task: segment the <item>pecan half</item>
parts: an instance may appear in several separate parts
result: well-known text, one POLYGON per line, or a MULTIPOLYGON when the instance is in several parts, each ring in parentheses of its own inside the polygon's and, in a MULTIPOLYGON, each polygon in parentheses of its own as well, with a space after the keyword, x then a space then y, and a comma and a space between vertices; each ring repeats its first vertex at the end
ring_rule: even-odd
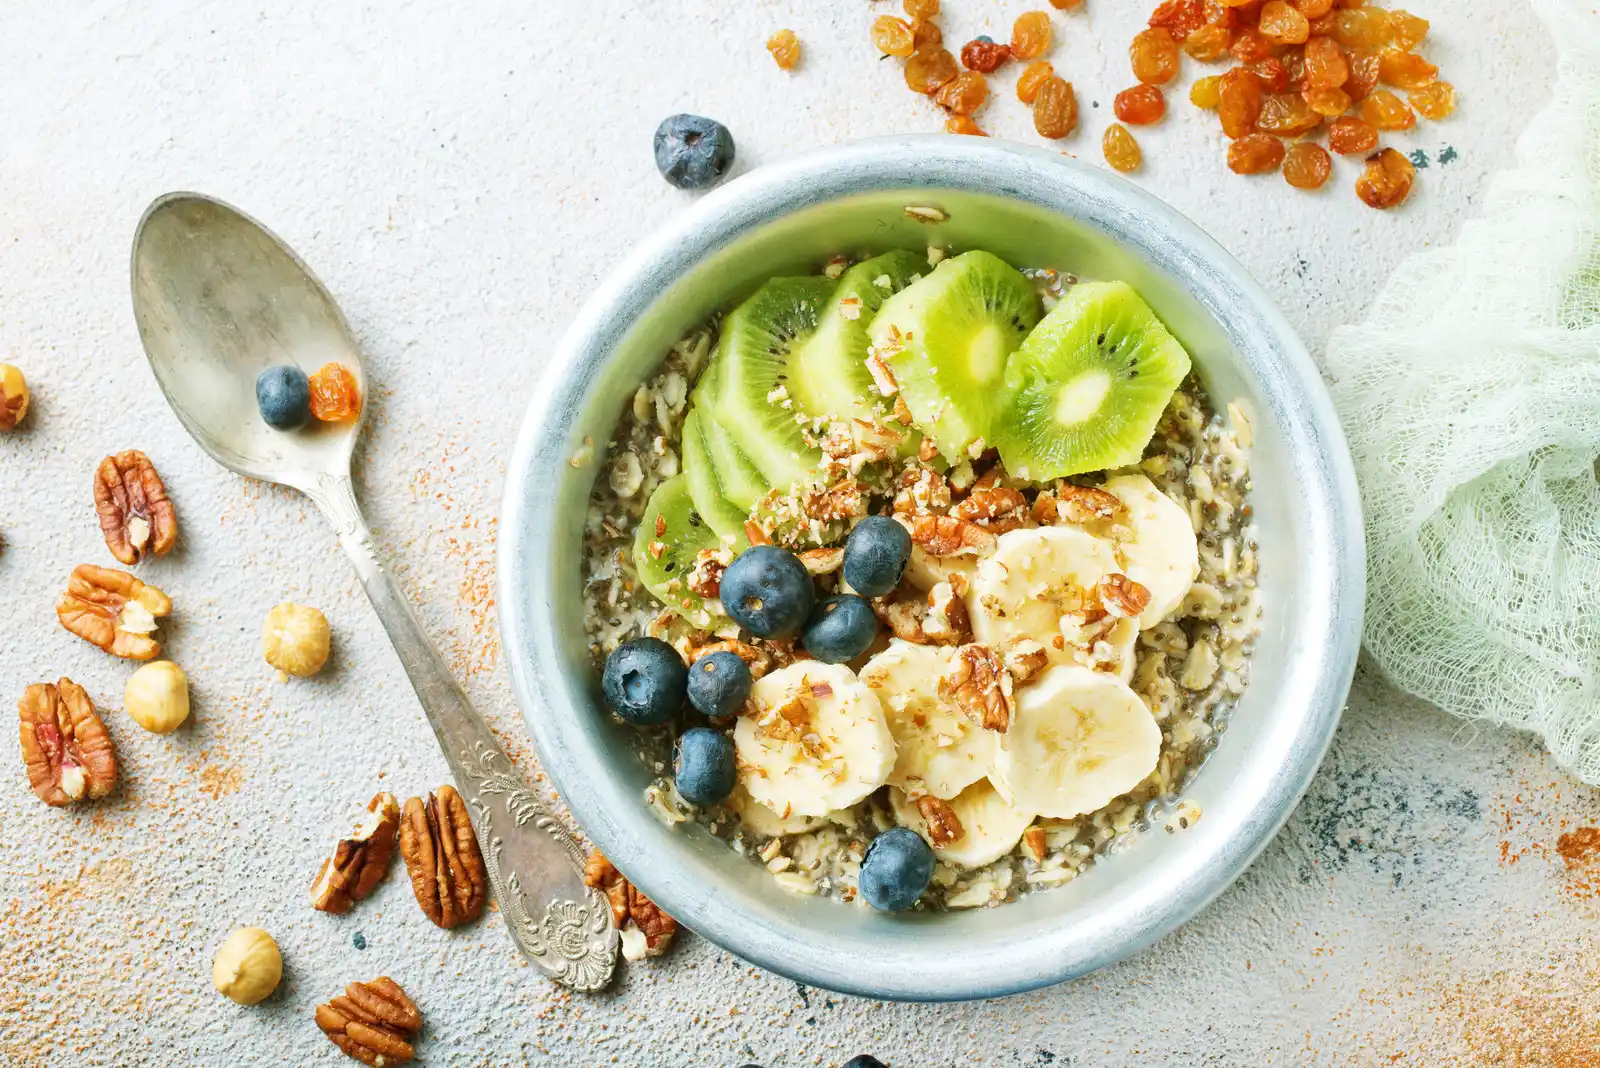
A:
POLYGON ((666 951, 677 931, 677 922, 637 889, 604 855, 596 851, 589 856, 585 869, 585 884, 605 894, 610 905, 615 923, 621 935, 623 955, 630 960, 658 956, 666 951))
POLYGON ((148 555, 164 555, 172 548, 177 536, 176 514, 163 483, 147 456, 139 450, 127 450, 104 458, 95 472, 94 497, 102 533, 113 556, 124 565, 133 565, 148 555))
POLYGON ((1023 684, 1031 679, 1046 667, 1049 657, 1048 650, 1037 642, 1030 639, 1020 639, 1003 648, 1004 665, 1017 685, 1023 684))
POLYGON ((973 522, 995 534, 1003 533, 1021 527, 1028 516, 1028 507, 1026 499, 1020 491, 1002 486, 993 486, 985 488, 977 488, 952 509, 951 514, 955 518, 973 522))
POLYGON ((67 589, 58 600, 57 615, 64 628, 113 655, 127 659, 148 660, 160 654, 160 644, 149 636, 158 626, 157 619, 171 613, 171 602, 165 593, 125 572, 91 565, 80 565, 72 572, 67 589))
POLYGON ((1150 591, 1143 585, 1123 574, 1113 573, 1103 577, 1098 584, 1097 589, 1100 602, 1106 614, 1116 618, 1131 618, 1140 616, 1151 600, 1150 591))
POLYGON ((328 1038, 348 1056, 374 1068, 407 1063, 415 1057, 413 1041, 421 1029, 422 1020, 418 1009, 396 982, 384 975, 367 983, 350 983, 344 993, 315 1008, 315 1022, 328 1038))
POLYGON ((913 543, 921 547, 932 556, 965 555, 982 555, 992 549, 996 535, 972 522, 949 516, 919 514, 911 517, 908 525, 913 543))
POLYGON ((370 801, 364 814, 355 824, 351 833, 340 838, 331 857, 323 861, 310 890, 311 904, 318 910, 333 913, 346 913, 356 902, 368 897, 387 873, 399 827, 400 809, 396 798, 390 793, 380 792, 370 801))
POLYGON ((37 796, 49 806, 63 807, 83 798, 97 799, 108 795, 115 783, 118 767, 113 744, 84 689, 63 676, 56 684, 41 683, 28 686, 18 705, 21 750, 30 784, 37 796))
POLYGON ((419 906, 434 924, 447 929, 478 919, 485 903, 486 871, 464 800, 452 786, 442 785, 429 796, 426 802, 416 796, 405 801, 400 834, 401 849, 419 906))
POLYGON ((963 713, 986 729, 1004 733, 1009 726, 1012 711, 1011 700, 1012 678, 1004 669, 999 656, 992 650, 982 644, 969 644, 959 648, 949 668, 939 681, 938 692, 941 697, 954 703, 963 713))
POLYGON ((964 828, 953 808, 945 801, 930 795, 925 795, 917 800, 917 807, 927 827, 931 839, 935 846, 942 846, 958 840, 964 835, 964 828))

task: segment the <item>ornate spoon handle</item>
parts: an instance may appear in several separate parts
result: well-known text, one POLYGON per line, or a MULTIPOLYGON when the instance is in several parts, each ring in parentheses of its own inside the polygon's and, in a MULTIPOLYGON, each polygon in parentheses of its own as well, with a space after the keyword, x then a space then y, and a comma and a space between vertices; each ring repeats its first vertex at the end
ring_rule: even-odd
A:
POLYGON ((580 991, 598 990, 611 980, 619 941, 604 894, 583 885, 584 856, 576 841, 515 772, 503 748, 473 707, 423 630, 410 605, 380 564, 348 478, 323 475, 308 493, 336 531, 410 679, 473 818, 490 883, 512 937, 523 953, 555 980, 580 991))

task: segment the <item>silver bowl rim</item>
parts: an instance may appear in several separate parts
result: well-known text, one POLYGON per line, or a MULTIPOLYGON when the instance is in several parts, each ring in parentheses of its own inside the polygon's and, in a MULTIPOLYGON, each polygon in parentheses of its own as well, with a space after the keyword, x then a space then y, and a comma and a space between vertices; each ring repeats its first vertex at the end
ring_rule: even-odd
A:
POLYGON ((1282 827, 1309 786, 1336 730, 1359 652, 1366 571, 1359 496, 1345 438, 1319 373, 1301 341, 1264 290, 1232 256, 1188 218, 1128 180, 1055 152, 980 138, 912 134, 851 142, 760 167, 715 190, 655 232, 606 277, 578 314, 540 376, 506 474, 497 553, 497 613, 513 689, 547 776, 598 847, 635 875, 639 888, 687 927, 737 956, 795 981, 847 994, 891 1000, 948 1001, 999 997, 1038 989, 1096 970, 1148 946, 1192 918, 1238 877, 1282 827), (1315 556, 1331 563, 1316 592, 1325 614, 1313 639, 1318 648, 1292 653, 1317 668, 1299 715, 1289 760, 1238 823, 1241 830, 1190 867, 1180 892, 1152 901, 1140 917, 1076 945, 1040 938, 1010 960, 979 974, 876 976, 851 954, 804 944, 809 929, 740 922, 738 914, 709 910, 689 871, 671 857, 632 858, 625 846, 652 817, 642 802, 617 812, 600 795, 595 779, 606 772, 577 758, 564 740, 570 709, 548 709, 541 676, 561 671, 551 640, 549 609, 528 591, 544 587, 531 571, 531 518, 548 500, 548 472, 564 468, 575 444, 571 434, 585 387, 638 316, 705 257, 778 217, 850 195, 897 188, 960 191, 1008 196, 1078 218, 1111 233, 1186 289, 1212 315, 1225 319, 1241 367, 1291 418, 1278 421, 1315 520, 1309 527, 1315 556))

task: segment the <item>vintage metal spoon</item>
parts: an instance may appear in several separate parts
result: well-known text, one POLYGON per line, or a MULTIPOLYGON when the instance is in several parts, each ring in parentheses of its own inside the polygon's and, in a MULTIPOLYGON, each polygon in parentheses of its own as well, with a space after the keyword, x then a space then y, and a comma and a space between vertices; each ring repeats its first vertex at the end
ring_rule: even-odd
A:
POLYGON ((291 362, 311 374, 327 362, 339 362, 356 376, 363 399, 371 395, 354 338, 334 300, 290 248, 248 216, 212 198, 175 192, 154 201, 140 222, 132 250, 132 297, 138 328, 154 374, 183 426, 215 460, 239 474, 296 488, 312 500, 334 528, 397 652, 473 816, 494 895, 515 942, 527 957, 558 981, 580 990, 596 990, 608 981, 615 966, 618 938, 605 897, 582 882, 583 855, 578 845, 513 769, 505 752, 452 676, 399 589, 381 565, 353 492, 349 462, 361 420, 284 432, 269 429, 257 412, 255 378, 267 367, 291 362))

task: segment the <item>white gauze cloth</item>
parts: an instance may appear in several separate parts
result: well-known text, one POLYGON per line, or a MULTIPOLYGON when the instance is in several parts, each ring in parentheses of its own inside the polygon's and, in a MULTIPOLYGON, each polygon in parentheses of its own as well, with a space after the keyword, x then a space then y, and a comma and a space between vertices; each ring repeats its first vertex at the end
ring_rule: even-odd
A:
POLYGON ((1519 139, 1515 169, 1494 177, 1480 219, 1469 223, 1453 247, 1414 255, 1398 270, 1362 325, 1340 329, 1330 341, 1326 366, 1354 456, 1365 511, 1369 565, 1365 642, 1368 652, 1397 685, 1453 714, 1532 730, 1584 782, 1600 785, 1600 491, 1595 468, 1600 449, 1600 14, 1578 0, 1535 0, 1561 53, 1554 99, 1519 139))

